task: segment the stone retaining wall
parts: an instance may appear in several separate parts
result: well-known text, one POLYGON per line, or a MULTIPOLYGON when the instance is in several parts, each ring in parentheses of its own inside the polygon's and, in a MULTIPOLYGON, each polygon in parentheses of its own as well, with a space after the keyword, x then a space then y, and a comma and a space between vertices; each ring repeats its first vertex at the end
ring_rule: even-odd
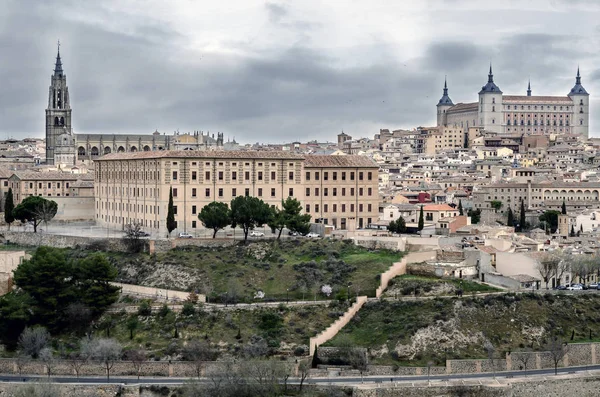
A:
MULTIPOLYGON (((127 248, 122 238, 107 238, 76 236, 71 236, 51 234, 13 231, 5 231, 0 234, 0 242, 4 242, 8 241, 13 244, 36 247, 42 245, 60 248, 86 247, 91 244, 96 244, 100 243, 106 246, 106 250, 121 252, 127 252, 127 248)), ((192 246, 216 248, 234 246, 240 242, 232 239, 184 239, 172 238, 161 240, 146 240, 149 252, 167 252, 172 249, 178 247, 192 246)))

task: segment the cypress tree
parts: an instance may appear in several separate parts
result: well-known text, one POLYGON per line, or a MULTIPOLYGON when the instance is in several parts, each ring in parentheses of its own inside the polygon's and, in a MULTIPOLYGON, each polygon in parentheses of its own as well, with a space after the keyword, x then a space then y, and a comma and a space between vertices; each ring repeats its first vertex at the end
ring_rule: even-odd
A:
POLYGON ((423 205, 421 205, 420 210, 419 218, 418 223, 418 230, 421 231, 423 230, 424 226, 424 216, 423 205))
POLYGON ((461 216, 465 215, 464 214, 464 213, 462 205, 462 200, 459 200, 458 209, 460 217, 461 216))
POLYGON ((566 204, 564 200, 563 201, 561 209, 561 213, 564 215, 568 214, 567 213, 566 204))
POLYGON ((169 235, 177 226, 177 224, 175 220, 174 212, 173 197, 172 187, 171 186, 170 190, 168 206, 166 224, 169 235))
POLYGON ((522 199, 521 201, 520 215, 519 226, 519 231, 522 231, 526 229, 526 214, 525 209, 524 202, 522 199))
POLYGON ((507 226, 514 226, 514 215, 512 210, 511 207, 509 207, 507 213, 507 226))
POLYGON ((575 232, 574 225, 571 226, 570 237, 575 237, 575 232))
POLYGON ((6 196, 4 212, 5 221, 8 225, 8 229, 10 230, 10 226, 12 222, 14 222, 15 219, 14 214, 14 208, 15 208, 14 204, 12 188, 9 188, 8 192, 6 196))

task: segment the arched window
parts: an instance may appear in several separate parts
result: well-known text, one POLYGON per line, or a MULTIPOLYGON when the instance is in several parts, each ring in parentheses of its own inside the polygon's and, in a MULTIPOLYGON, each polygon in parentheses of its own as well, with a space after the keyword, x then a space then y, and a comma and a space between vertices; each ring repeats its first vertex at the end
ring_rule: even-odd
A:
POLYGON ((131 146, 130 149, 131 152, 137 152, 137 150, 136 146, 131 146))
POLYGON ((60 120, 60 125, 63 126, 64 126, 65 122, 64 124, 64 117, 61 117, 60 120))
POLYGON ((108 154, 111 153, 111 148, 108 146, 107 145, 104 149, 104 154, 108 154))
POLYGON ((492 98, 492 103, 495 104, 495 98, 492 98))
POLYGON ((78 156, 85 156, 85 148, 83 146, 79 146, 81 147, 78 147, 78 156))
POLYGON ((147 145, 145 146, 144 146, 143 150, 146 151, 150 151, 150 147, 147 145))
POLYGON ((125 148, 123 146, 119 146, 117 152, 125 152, 125 148))
POLYGON ((57 126, 59 125, 59 118, 57 117, 55 117, 54 121, 54 125, 57 126))
POLYGON ((91 148, 91 155, 94 156, 98 156, 99 154, 99 149, 95 146, 91 148))

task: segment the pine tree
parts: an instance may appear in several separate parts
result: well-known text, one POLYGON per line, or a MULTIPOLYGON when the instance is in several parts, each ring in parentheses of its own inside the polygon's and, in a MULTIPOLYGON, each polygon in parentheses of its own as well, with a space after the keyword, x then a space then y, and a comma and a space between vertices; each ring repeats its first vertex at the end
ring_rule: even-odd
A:
POLYGON ((5 221, 8 225, 8 229, 10 230, 10 226, 12 222, 13 223, 15 219, 14 214, 14 205, 12 188, 9 188, 8 192, 6 196, 4 213, 5 221))
POLYGON ((564 200, 563 201, 561 211, 562 214, 565 215, 567 214, 566 204, 564 200))
POLYGON ((514 215, 511 207, 509 207, 507 213, 507 226, 511 227, 514 226, 514 215))
POLYGON ((177 226, 177 224, 175 220, 174 210, 173 199, 173 193, 172 188, 171 186, 170 190, 168 206, 166 224, 169 235, 177 226))
POLYGON ((574 225, 571 225, 570 237, 575 237, 575 232, 574 225))
POLYGON ((459 200, 458 209, 460 217, 461 216, 465 215, 464 214, 462 203, 462 200, 459 200))
POLYGON ((420 210, 419 218, 418 223, 418 230, 421 231, 423 230, 424 226, 424 216, 423 205, 421 205, 420 210))
POLYGON ((388 225, 388 231, 392 233, 396 233, 396 222, 393 220, 391 220, 388 225))

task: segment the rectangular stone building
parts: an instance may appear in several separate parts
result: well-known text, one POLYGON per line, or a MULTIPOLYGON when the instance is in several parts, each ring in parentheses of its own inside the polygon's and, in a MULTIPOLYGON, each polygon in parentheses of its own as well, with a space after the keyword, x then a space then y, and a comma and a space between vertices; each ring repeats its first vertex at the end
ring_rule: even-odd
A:
POLYGON ((98 225, 123 229, 129 223, 139 222, 148 230, 166 234, 166 219, 170 188, 172 188, 176 219, 178 226, 176 232, 186 231, 191 232, 202 228, 198 215, 203 206, 213 201, 228 203, 237 195, 256 196, 271 205, 280 207, 282 201, 289 197, 294 197, 300 200, 306 213, 311 215, 313 221, 333 225, 339 229, 352 230, 367 226, 378 219, 378 165, 364 156, 329 156, 303 155, 281 151, 227 151, 209 152, 187 151, 155 151, 157 152, 113 153, 97 159, 94 188, 95 192, 95 218, 98 225))

